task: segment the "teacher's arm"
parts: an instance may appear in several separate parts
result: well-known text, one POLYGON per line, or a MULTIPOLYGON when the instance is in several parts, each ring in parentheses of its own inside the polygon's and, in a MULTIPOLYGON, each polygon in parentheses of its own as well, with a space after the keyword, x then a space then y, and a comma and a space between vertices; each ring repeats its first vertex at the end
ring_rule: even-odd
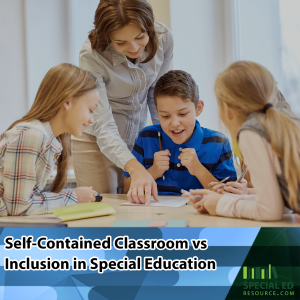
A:
POLYGON ((164 53, 163 62, 161 66, 157 76, 155 80, 149 89, 147 98, 147 102, 149 109, 151 115, 152 123, 155 124, 159 123, 159 121, 154 101, 154 88, 159 78, 169 71, 170 70, 173 56, 173 47, 174 45, 172 33, 169 29, 167 29, 168 31, 162 35, 162 44, 164 53))
MULTIPOLYGON (((129 162, 125 167, 126 170, 130 170, 132 167, 132 171, 129 175, 127 172, 124 172, 124 193, 127 193, 128 198, 131 202, 140 204, 141 203, 148 203, 148 198, 150 201, 151 191, 150 186, 145 186, 145 188, 140 188, 141 194, 145 194, 145 202, 140 201, 139 190, 139 186, 134 186, 130 184, 133 179, 131 174, 134 173, 140 166, 136 164, 134 160, 133 161, 129 161, 129 162)), ((133 148, 132 153, 135 157, 138 163, 145 168, 144 154, 144 150, 143 139, 142 140, 140 133, 133 148)), ((155 179, 149 169, 147 171, 150 176, 151 181, 155 179)), ((137 174, 133 176, 137 176, 138 177, 134 180, 138 183, 139 181, 139 177, 138 179, 139 174, 137 172, 137 174)), ((151 186, 156 187, 156 183, 151 186)))
POLYGON ((100 85, 99 92, 99 104, 94 113, 95 117, 95 121, 92 127, 97 140, 97 143, 102 153, 116 165, 129 173, 132 178, 128 197, 129 201, 133 201, 137 203, 150 203, 151 190, 153 195, 154 199, 158 200, 157 195, 157 187, 155 182, 151 175, 146 170, 136 159, 120 136, 119 132, 112 113, 112 110, 107 97, 106 87, 103 79, 103 75, 106 71, 99 61, 95 56, 95 53, 91 54, 88 50, 82 50, 80 53, 79 65, 82 69, 87 70, 93 74, 97 79, 100 85))
POLYGON ((142 203, 149 204, 151 195, 151 191, 152 189, 153 198, 158 202, 158 196, 157 187, 156 183, 153 178, 139 162, 135 158, 126 164, 125 169, 129 174, 131 178, 131 182, 129 192, 128 190, 127 196, 129 201, 135 203, 142 203), (145 171, 148 174, 144 174, 145 171))

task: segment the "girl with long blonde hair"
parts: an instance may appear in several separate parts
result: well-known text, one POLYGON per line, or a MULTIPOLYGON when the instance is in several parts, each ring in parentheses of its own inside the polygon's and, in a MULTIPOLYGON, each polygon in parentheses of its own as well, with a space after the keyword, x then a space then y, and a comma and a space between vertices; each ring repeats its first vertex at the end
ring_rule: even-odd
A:
POLYGON ((97 194, 91 187, 81 187, 63 191, 67 178, 67 165, 70 152, 70 134, 79 137, 88 125, 93 123, 93 112, 96 108, 99 100, 97 79, 87 71, 82 70, 75 66, 68 64, 61 64, 50 69, 44 78, 39 88, 34 102, 29 112, 21 119, 13 123, 0 137, 0 216, 15 215, 27 215, 34 212, 74 204, 78 202, 89 202, 94 201, 97 194), (51 192, 42 192, 53 169, 57 163, 57 175, 51 188, 51 192))
MULTIPOLYGON (((225 184, 221 183, 222 184, 217 184, 217 182, 212 182, 208 185, 209 187, 213 186, 212 190, 217 192, 221 194, 229 193, 238 194, 256 194, 255 190, 252 184, 249 171, 247 171, 240 183, 232 181, 230 181, 225 184)), ((277 91, 277 95, 274 100, 273 104, 276 109, 281 110, 288 114, 300 124, 300 118, 294 115, 288 103, 282 94, 278 89, 277 91)), ((241 153, 240 153, 237 141, 232 140, 232 150, 235 156, 236 162, 240 167, 242 174, 247 167, 244 162, 241 153)))
POLYGON ((190 198, 198 212, 205 211, 213 215, 218 215, 268 221, 281 219, 286 207, 298 213, 300 212, 300 130, 299 119, 284 107, 280 110, 275 108, 273 104, 276 100, 277 94, 276 82, 270 72, 262 66, 252 62, 241 61, 233 64, 218 76, 214 87, 220 111, 220 117, 230 132, 233 139, 237 140, 245 163, 248 167, 251 176, 251 180, 257 195, 235 195, 229 194, 221 195, 211 191, 192 190, 192 193, 204 197, 201 201, 196 202, 190 198))

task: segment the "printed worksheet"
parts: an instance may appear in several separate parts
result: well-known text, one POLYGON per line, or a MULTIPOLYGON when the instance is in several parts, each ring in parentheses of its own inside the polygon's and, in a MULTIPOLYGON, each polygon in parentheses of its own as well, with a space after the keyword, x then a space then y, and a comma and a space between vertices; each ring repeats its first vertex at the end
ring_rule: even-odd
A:
MULTIPOLYGON (((149 206, 166 207, 178 207, 182 206, 186 204, 188 200, 188 198, 184 198, 179 196, 158 196, 159 202, 155 201, 152 196, 149 205, 149 206)), ((121 205, 125 206, 146 206, 143 204, 138 204, 127 202, 126 203, 122 203, 121 205)))

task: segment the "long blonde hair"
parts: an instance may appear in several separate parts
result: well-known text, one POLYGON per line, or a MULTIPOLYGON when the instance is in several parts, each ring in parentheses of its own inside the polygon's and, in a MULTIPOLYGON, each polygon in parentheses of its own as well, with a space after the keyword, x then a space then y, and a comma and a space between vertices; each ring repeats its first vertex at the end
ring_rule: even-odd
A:
POLYGON ((289 197, 288 201, 291 207, 297 209, 298 205, 297 196, 300 183, 300 129, 298 125, 284 113, 272 107, 268 108, 265 114, 262 114, 264 106, 270 102, 272 103, 277 95, 276 83, 271 73, 264 67, 256 63, 243 61, 239 61, 234 63, 227 68, 217 78, 214 89, 220 109, 225 103, 239 114, 244 116, 248 116, 252 113, 257 113, 257 118, 265 128, 269 137, 272 148, 276 155, 284 161, 284 175, 288 185, 289 197))
MULTIPOLYGON (((8 128, 8 130, 21 122, 26 122, 36 120, 43 122, 47 122, 53 119, 65 102, 69 99, 78 97, 89 91, 96 89, 99 85, 96 78, 90 73, 70 64, 64 63, 52 68, 48 71, 41 83, 34 102, 30 110, 23 118, 16 121, 8 128)), ((63 149, 61 154, 57 162, 57 174, 50 191, 57 193, 61 191, 64 187, 67 179, 67 171, 68 159, 70 155, 70 134, 66 133, 63 133, 56 138, 61 142, 63 149)))

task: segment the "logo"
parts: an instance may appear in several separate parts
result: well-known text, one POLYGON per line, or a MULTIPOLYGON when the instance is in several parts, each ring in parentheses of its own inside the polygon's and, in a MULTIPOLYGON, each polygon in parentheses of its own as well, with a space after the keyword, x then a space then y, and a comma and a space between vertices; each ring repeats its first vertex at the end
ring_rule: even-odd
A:
POLYGON ((276 268, 271 266, 271 264, 270 263, 268 268, 254 267, 256 268, 249 268, 246 266, 243 267, 243 279, 272 279, 272 273, 274 279, 278 279, 278 274, 277 276, 276 268))
POLYGON ((276 269, 275 267, 270 264, 265 267, 251 267, 243 266, 242 272, 243 284, 243 296, 290 296, 294 296, 294 291, 292 290, 294 286, 293 282, 286 281, 286 276, 280 276, 277 269, 280 269, 280 267, 276 269))

